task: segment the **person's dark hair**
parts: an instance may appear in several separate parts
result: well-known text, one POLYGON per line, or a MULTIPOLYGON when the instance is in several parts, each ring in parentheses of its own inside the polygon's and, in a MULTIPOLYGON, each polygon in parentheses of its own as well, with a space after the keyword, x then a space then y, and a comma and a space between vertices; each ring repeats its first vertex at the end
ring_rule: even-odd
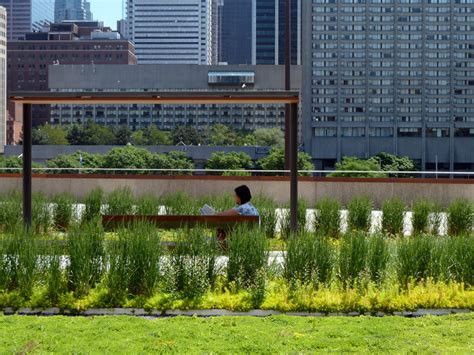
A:
POLYGON ((250 201, 252 197, 250 191, 250 190, 247 185, 242 185, 234 189, 236 194, 240 199, 241 200, 241 204, 244 204, 250 201))

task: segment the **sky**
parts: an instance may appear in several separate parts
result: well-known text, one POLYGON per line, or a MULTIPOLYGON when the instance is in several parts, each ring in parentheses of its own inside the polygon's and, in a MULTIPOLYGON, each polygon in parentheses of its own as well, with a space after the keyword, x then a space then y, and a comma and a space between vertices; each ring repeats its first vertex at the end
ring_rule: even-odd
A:
POLYGON ((112 29, 116 29, 116 21, 122 18, 122 0, 90 0, 91 6, 91 10, 93 14, 95 20, 104 21, 105 25, 111 27, 112 29))

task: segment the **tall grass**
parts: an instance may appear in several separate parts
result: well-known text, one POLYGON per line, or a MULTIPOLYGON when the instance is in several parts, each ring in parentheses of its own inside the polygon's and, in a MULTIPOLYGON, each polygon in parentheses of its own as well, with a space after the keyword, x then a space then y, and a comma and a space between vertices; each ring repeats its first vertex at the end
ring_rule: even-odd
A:
POLYGON ((412 206, 412 212, 413 212, 412 216, 413 234, 424 234, 430 232, 430 214, 434 211, 434 206, 431 202, 424 200, 419 199, 414 202, 412 206))
POLYGON ((474 283, 474 236, 461 236, 459 237, 450 237, 445 248, 445 256, 446 260, 444 264, 446 265, 445 271, 447 272, 447 280, 462 282, 473 287, 474 283))
POLYGON ((278 221, 276 209, 277 209, 278 205, 272 198, 261 195, 254 197, 254 203, 258 210, 260 215, 261 227, 265 231, 265 235, 269 238, 275 237, 276 233, 276 228, 278 221))
POLYGON ((74 291, 78 296, 86 294, 100 281, 105 267, 104 252, 104 232, 98 220, 80 225, 75 225, 70 228, 67 235, 67 251, 69 258, 69 264, 67 269, 68 283, 69 289, 74 291))
POLYGON ((165 215, 195 215, 199 214, 199 209, 203 206, 198 205, 197 201, 193 199, 184 192, 178 192, 166 196, 162 198, 162 200, 165 206, 165 215))
POLYGON ((135 202, 136 206, 136 211, 134 212, 138 215, 157 215, 159 212, 160 202, 159 198, 156 197, 152 195, 143 195, 139 197, 138 197, 135 202))
POLYGON ((350 287, 355 285, 364 272, 366 272, 369 247, 365 234, 361 232, 350 232, 343 237, 339 249, 339 271, 338 275, 341 282, 344 287, 350 287))
POLYGON ((98 219, 101 214, 101 210, 104 192, 103 194, 103 189, 97 188, 93 190, 85 197, 84 202, 85 207, 82 216, 82 222, 86 223, 98 219))
POLYGON ((47 250, 47 255, 44 256, 44 268, 46 280, 47 296, 48 298, 54 306, 58 305, 60 299, 60 295, 66 291, 66 281, 64 271, 62 267, 61 262, 62 249, 59 245, 59 241, 56 239, 52 239, 50 246, 47 250))
POLYGON ((317 202, 315 208, 316 209, 314 219, 314 230, 318 232, 319 234, 335 238, 338 238, 340 234, 341 218, 340 214, 341 206, 337 200, 329 198, 324 198, 317 202))
POLYGON ((436 235, 440 235, 440 229, 442 222, 442 215, 444 211, 442 207, 438 204, 437 203, 433 203, 432 209, 432 213, 430 214, 429 221, 429 233, 436 235))
MULTIPOLYGON (((304 199, 299 199, 297 206, 297 232, 300 233, 304 232, 306 229, 307 218, 306 213, 308 205, 304 199)), ((280 221, 280 230, 283 238, 286 239, 290 237, 291 233, 291 213, 290 206, 288 203, 286 209, 282 210, 280 221)))
POLYGON ((38 266, 37 262, 38 252, 38 244, 32 228, 27 231, 23 230, 22 226, 18 226, 16 230, 10 232, 1 240, 0 249, 0 290, 10 291, 17 290, 22 298, 30 298, 38 275, 38 266))
POLYGON ((75 200, 71 194, 66 193, 58 195, 53 198, 53 209, 52 213, 53 217, 53 223, 56 228, 60 230, 66 230, 73 221, 74 205, 75 200))
POLYGON ((379 234, 369 237, 368 246, 368 252, 367 263, 370 274, 370 279, 378 285, 382 284, 387 274, 388 265, 389 265, 391 256, 388 243, 383 236, 379 234))
POLYGON ((285 277, 290 284, 299 281, 304 284, 309 283, 317 286, 319 284, 328 284, 331 279, 334 260, 333 248, 330 241, 327 237, 311 234, 306 232, 299 235, 291 236, 287 241, 287 252, 285 255, 285 262, 284 273, 285 277))
POLYGON ((216 261, 218 249, 217 239, 208 237, 204 229, 198 228, 184 230, 180 233, 175 247, 171 253, 169 262, 165 267, 165 281, 168 291, 179 294, 183 297, 192 299, 201 297, 209 288, 213 286, 217 276, 217 266, 216 261))
POLYGON ((383 203, 382 210, 382 230, 390 235, 401 235, 403 232, 404 222, 404 218, 406 210, 406 207, 404 203, 401 199, 395 197, 387 200, 383 203))
POLYGON ((371 199, 363 196, 354 198, 349 202, 348 206, 348 227, 349 231, 369 231, 371 224, 371 215, 373 207, 373 203, 371 199))
POLYGON ((118 241, 111 241, 108 253, 109 269, 106 278, 106 282, 112 302, 119 305, 127 294, 151 296, 155 290, 159 277, 159 264, 162 253, 160 239, 156 228, 146 223, 137 223, 126 229, 122 229, 118 231, 118 241))
POLYGON ((1 200, 0 217, 0 229, 6 232, 10 232, 16 230, 18 226, 22 223, 22 216, 23 210, 22 201, 22 197, 20 193, 13 191, 2 196, 1 200))
POLYGON ((49 229, 51 225, 52 217, 50 211, 49 201, 45 195, 39 192, 33 193, 32 200, 32 223, 37 233, 42 233, 42 234, 46 233, 49 229))
POLYGON ((474 208, 472 202, 466 199, 458 199, 449 206, 447 211, 448 215, 448 235, 468 235, 472 233, 474 212, 474 208))
POLYGON ((129 215, 133 214, 134 198, 131 189, 128 187, 125 187, 116 189, 107 196, 107 200, 106 215, 129 215))

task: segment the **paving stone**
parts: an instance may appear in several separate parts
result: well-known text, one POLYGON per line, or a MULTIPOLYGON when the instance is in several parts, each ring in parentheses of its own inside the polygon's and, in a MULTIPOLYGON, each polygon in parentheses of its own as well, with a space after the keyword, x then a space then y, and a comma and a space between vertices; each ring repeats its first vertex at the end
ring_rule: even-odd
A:
POLYGON ((6 307, 4 310, 4 315, 11 315, 15 314, 15 313, 14 309, 10 307, 6 307))
POLYGON ((60 308, 54 307, 53 308, 49 308, 42 311, 41 314, 43 316, 51 316, 60 315, 61 313, 61 312, 60 308))

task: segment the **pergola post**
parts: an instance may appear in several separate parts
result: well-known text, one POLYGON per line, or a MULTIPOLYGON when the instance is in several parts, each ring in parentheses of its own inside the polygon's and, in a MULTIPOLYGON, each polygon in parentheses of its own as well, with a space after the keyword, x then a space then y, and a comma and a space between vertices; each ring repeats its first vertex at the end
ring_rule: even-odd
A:
MULTIPOLYGON (((291 0, 286 0, 285 3, 285 90, 290 92, 291 88, 291 0)), ((290 104, 286 104, 285 107, 285 171, 290 169, 291 143, 291 109, 290 104)))
POLYGON ((23 104, 23 217, 25 229, 30 227, 32 223, 32 104, 23 104))
POLYGON ((298 104, 293 102, 290 106, 291 119, 290 132, 290 143, 291 147, 290 152, 290 210, 291 217, 290 215, 291 228, 292 232, 296 233, 298 228, 297 212, 298 208, 298 139, 298 104))

